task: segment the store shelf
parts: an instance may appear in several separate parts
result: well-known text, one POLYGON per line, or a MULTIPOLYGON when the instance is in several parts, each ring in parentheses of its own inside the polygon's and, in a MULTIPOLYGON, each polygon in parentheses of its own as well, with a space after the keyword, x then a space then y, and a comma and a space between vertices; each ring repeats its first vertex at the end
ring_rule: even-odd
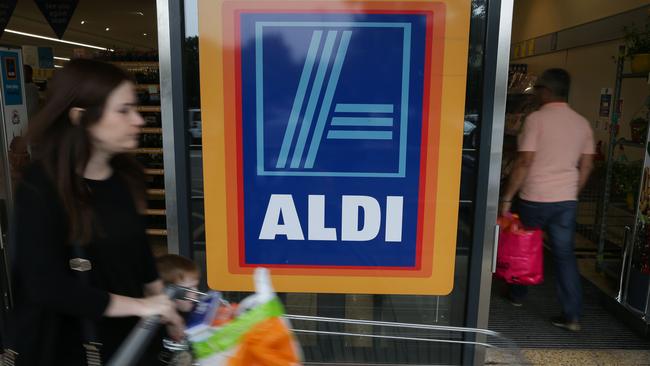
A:
POLYGON ((152 112, 161 112, 161 107, 159 106, 138 106, 137 109, 138 112, 145 112, 143 113, 152 112))
POLYGON ((145 174, 148 175, 164 175, 164 170, 162 169, 144 169, 145 174))
POLYGON ((621 145, 631 147, 639 148, 643 149, 645 148, 645 144, 643 143, 635 142, 630 140, 620 139, 616 142, 617 145, 621 145))
POLYGON ((132 152, 136 154, 162 154, 163 152, 163 148, 136 148, 138 149, 134 149, 132 152))
POLYGON ((624 73, 623 75, 622 73, 622 78, 646 78, 646 79, 650 78, 650 73, 624 73))
POLYGON ((167 236, 167 230, 163 229, 146 229, 146 231, 147 235, 154 236, 167 236))
POLYGON ((130 68, 158 68, 160 64, 156 61, 119 61, 115 62, 110 62, 121 67, 129 69, 130 68))
POLYGON ((145 128, 141 128, 141 133, 144 134, 162 134, 162 128, 153 128, 143 127, 145 128))
MULTIPOLYGON (((161 66, 157 61, 115 61, 111 63, 120 67, 135 75, 141 73, 145 75, 138 79, 143 82, 136 84, 135 88, 141 93, 157 94, 160 90, 159 77, 157 69, 161 66)), ((139 132, 143 135, 147 135, 142 140, 144 146, 132 151, 133 154, 163 154, 163 148, 151 146, 161 146, 155 141, 163 132, 162 128, 158 127, 142 127, 139 132)), ((146 209, 146 215, 151 216, 166 216, 167 212, 163 205, 159 205, 160 201, 165 199, 165 189, 160 189, 158 179, 149 178, 149 183, 146 191, 148 202, 156 202, 155 208, 146 209)), ((161 177, 165 175, 165 171, 158 162, 151 161, 145 164, 144 173, 149 176, 156 176, 161 177)), ((157 105, 141 105, 137 106, 137 111, 141 113, 150 113, 159 114, 153 116, 149 115, 147 118, 154 117, 159 124, 160 103, 157 105)), ((167 234, 167 230, 154 227, 146 229, 147 235, 160 238, 160 240, 166 240, 167 234)), ((155 126, 158 124, 153 123, 147 123, 147 126, 155 126)))

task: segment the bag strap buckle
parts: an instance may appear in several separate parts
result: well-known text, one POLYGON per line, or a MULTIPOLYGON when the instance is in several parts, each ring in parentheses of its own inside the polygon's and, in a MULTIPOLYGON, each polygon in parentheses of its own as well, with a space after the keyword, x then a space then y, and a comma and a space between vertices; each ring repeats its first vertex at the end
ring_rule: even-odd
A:
POLYGON ((92 269, 92 265, 90 261, 88 259, 80 258, 73 258, 69 260, 69 262, 70 268, 75 271, 84 272, 89 271, 92 269))

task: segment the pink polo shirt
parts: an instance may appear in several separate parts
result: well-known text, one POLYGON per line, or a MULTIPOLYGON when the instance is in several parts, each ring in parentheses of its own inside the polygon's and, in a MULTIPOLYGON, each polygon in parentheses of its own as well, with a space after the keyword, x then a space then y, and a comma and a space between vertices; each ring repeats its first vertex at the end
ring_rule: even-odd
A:
POLYGON ((518 143, 518 150, 524 152, 535 152, 533 160, 519 194, 522 199, 537 202, 556 202, 577 200, 579 175, 578 165, 582 154, 595 154, 593 134, 590 124, 586 119, 574 111, 565 103, 556 103, 544 104, 538 111, 532 113, 526 118, 523 130, 519 136, 518 143))

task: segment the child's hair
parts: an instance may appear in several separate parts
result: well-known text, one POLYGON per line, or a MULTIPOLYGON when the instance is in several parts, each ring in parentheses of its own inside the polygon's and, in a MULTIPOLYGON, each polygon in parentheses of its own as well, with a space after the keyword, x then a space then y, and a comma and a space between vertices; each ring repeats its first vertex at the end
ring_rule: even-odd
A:
POLYGON ((156 258, 159 275, 165 284, 175 284, 181 281, 183 277, 189 274, 193 274, 199 277, 199 268, 194 262, 187 258, 173 254, 166 254, 156 258))

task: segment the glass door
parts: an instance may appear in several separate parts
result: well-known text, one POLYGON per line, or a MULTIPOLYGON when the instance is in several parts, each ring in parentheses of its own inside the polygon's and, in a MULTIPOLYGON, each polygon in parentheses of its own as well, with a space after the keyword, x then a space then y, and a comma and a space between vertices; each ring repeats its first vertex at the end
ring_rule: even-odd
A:
MULTIPOLYGON (((310 316, 464 327, 486 327, 488 311, 494 225, 496 221, 496 198, 498 194, 498 180, 491 179, 499 174, 504 111, 512 1, 478 0, 467 0, 470 14, 469 39, 467 57, 453 61, 467 68, 466 93, 464 97, 465 117, 453 123, 463 131, 460 191, 458 198, 458 222, 454 263, 454 287, 448 295, 439 296, 303 293, 280 293, 288 314, 310 316)), ((300 340, 307 362, 332 363, 347 362, 369 364, 482 364, 482 353, 473 347, 464 347, 461 342, 473 339, 457 334, 438 334, 439 338, 452 341, 451 343, 391 341, 390 336, 417 337, 423 333, 404 329, 385 330, 372 325, 315 323, 312 328, 315 333, 301 335, 300 340), (387 338, 353 337, 344 334, 376 334, 387 338)), ((202 124, 209 123, 201 118, 201 92, 199 64, 199 39, 203 36, 199 30, 197 0, 185 0, 182 49, 184 57, 182 78, 185 91, 184 121, 189 141, 189 165, 191 188, 191 214, 192 250, 195 260, 202 263, 205 259, 205 240, 203 169, 203 145, 202 124)), ((226 297, 237 302, 248 293, 228 292, 226 297)))

